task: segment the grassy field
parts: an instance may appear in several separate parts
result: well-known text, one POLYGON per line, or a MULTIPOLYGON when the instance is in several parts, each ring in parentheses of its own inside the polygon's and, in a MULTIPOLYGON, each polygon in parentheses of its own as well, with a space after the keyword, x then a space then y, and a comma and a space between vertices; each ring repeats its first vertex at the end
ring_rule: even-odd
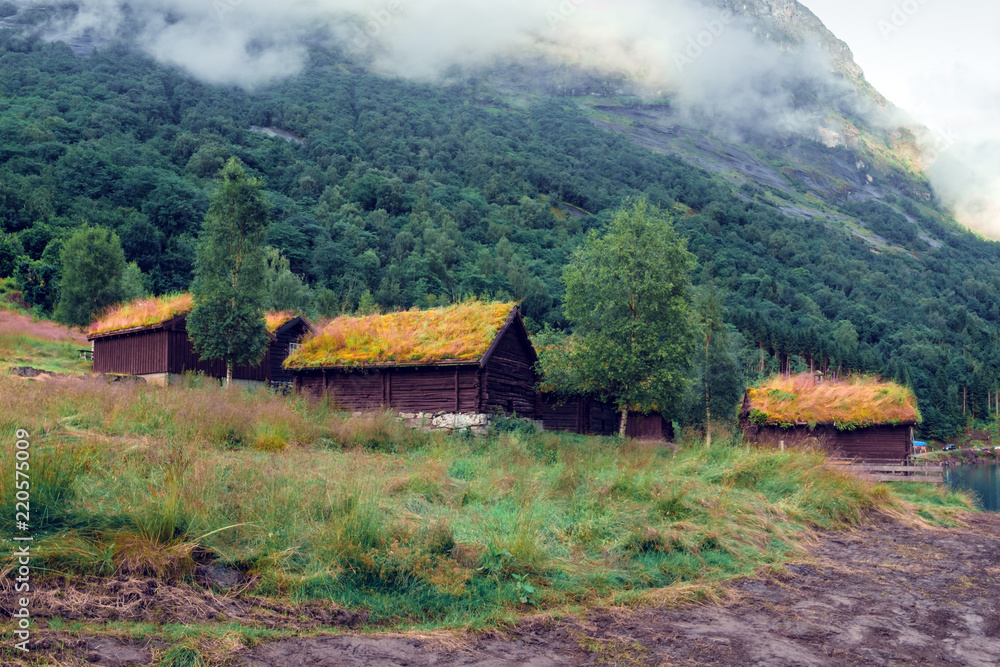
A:
MULTIPOLYGON (((34 382, 2 375, 0 391, 0 470, 13 471, 15 430, 30 432, 35 576, 79 578, 88 575, 156 578, 172 582, 189 581, 197 564, 213 562, 240 570, 252 583, 251 594, 297 604, 321 600, 368 613, 368 627, 484 627, 502 625, 538 608, 559 614, 582 606, 675 603, 712 597, 721 581, 778 565, 798 551, 815 529, 841 529, 881 511, 909 521, 949 524, 969 499, 922 485, 876 486, 824 465, 821 454, 757 451, 724 437, 709 450, 691 433, 676 447, 586 437, 533 433, 511 420, 480 439, 407 430, 386 414, 351 419, 322 403, 241 390, 224 391, 213 383, 164 388, 75 378, 34 382)), ((13 474, 0 474, 0 524, 6 537, 14 534, 13 474)), ((243 641, 258 641, 261 629, 242 628, 243 641)), ((117 632, 149 634, 149 627, 135 626, 117 632)), ((206 626, 204 636, 234 632, 206 626)))

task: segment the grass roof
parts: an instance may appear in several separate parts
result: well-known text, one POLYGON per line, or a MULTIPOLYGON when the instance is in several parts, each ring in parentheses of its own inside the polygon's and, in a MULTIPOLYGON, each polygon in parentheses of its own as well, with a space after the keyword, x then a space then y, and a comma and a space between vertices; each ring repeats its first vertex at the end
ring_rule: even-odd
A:
POLYGON ((798 424, 835 424, 841 431, 871 426, 916 423, 921 421, 915 396, 911 390, 900 385, 870 377, 852 377, 845 380, 829 381, 817 384, 810 373, 794 376, 779 376, 749 390, 751 420, 760 425, 788 427, 798 424))
POLYGON ((489 303, 471 301, 443 308, 420 311, 414 310, 382 315, 358 316, 341 316, 331 321, 285 360, 285 367, 308 368, 368 364, 416 362, 428 364, 445 361, 476 361, 484 355, 515 307, 514 303, 489 303))
POLYGON ((265 314, 266 325, 269 332, 273 333, 296 317, 298 315, 293 311, 278 311, 276 312, 269 312, 265 314))
POLYGON ((91 326, 88 333, 94 335, 142 327, 150 327, 167 321, 178 315, 189 312, 193 307, 192 296, 188 293, 168 295, 155 298, 140 299, 129 303, 114 306, 106 310, 91 326))
MULTIPOLYGON (((105 311, 91 326, 88 333, 94 335, 145 327, 151 327, 165 322, 179 315, 191 312, 193 305, 192 294, 184 293, 151 298, 139 299, 129 303, 113 306, 105 311)), ((267 312, 265 318, 268 331, 272 333, 297 316, 293 311, 267 312)))

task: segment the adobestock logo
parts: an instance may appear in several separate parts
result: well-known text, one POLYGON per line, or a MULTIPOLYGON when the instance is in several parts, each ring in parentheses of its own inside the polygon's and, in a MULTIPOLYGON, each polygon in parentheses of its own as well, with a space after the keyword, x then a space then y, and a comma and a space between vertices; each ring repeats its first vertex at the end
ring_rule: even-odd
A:
POLYGON ((726 10, 721 13, 717 19, 707 20, 703 23, 704 29, 696 35, 688 38, 686 49, 682 52, 676 53, 673 60, 679 72, 683 72, 686 67, 692 64, 704 54, 725 32, 726 28, 736 16, 730 11, 726 10))
POLYGON ((215 0, 213 6, 220 20, 226 20, 227 15, 243 4, 244 0, 215 0))
POLYGON ((927 4, 928 0, 908 0, 893 6, 892 11, 888 18, 880 19, 877 24, 878 28, 882 35, 884 40, 888 41, 894 34, 898 32, 910 22, 919 12, 922 7, 927 4))
POLYGON ((370 12, 361 24, 354 26, 354 34, 351 44, 357 50, 364 50, 371 46, 372 42, 381 35, 383 31, 389 27, 395 18, 403 12, 404 4, 402 0, 388 0, 384 8, 370 12))
POLYGON ((553 28, 569 20, 583 5, 587 4, 588 0, 563 0, 556 9, 547 11, 546 15, 548 19, 550 27, 553 28))

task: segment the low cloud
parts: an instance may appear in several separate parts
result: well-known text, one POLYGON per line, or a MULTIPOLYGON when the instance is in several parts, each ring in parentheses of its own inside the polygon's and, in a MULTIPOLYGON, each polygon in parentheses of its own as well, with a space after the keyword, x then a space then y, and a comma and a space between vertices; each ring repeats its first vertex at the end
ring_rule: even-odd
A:
MULTIPOLYGON (((555 61, 591 72, 616 75, 630 91, 649 96, 671 95, 672 104, 688 122, 739 139, 797 134, 834 145, 842 141, 841 128, 826 112, 861 115, 886 128, 894 121, 857 93, 852 84, 834 72, 829 53, 815 42, 784 46, 762 34, 767 24, 751 24, 718 6, 693 0, 502 0, 474 3, 463 0, 288 0, 279 4, 269 0, 78 0, 75 10, 49 26, 50 39, 86 35, 98 42, 127 38, 159 61, 184 69, 205 82, 254 88, 294 75, 304 69, 311 45, 339 48, 376 71, 426 81, 496 63, 555 61)), ((940 156, 929 173, 943 198, 966 223, 986 231, 999 218, 1000 186, 994 179, 998 143, 988 143, 940 156)), ((21 5, 53 6, 41 0, 22 0, 21 5)))

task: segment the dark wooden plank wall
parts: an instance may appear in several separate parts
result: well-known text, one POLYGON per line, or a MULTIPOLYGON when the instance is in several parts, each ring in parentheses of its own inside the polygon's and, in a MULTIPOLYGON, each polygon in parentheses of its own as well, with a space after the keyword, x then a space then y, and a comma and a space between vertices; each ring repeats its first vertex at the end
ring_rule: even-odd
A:
POLYGON ((786 447, 793 448, 815 447, 823 449, 833 455, 873 462, 905 461, 912 452, 910 433, 910 426, 880 426, 841 432, 831 425, 819 425, 811 431, 806 425, 785 429, 775 427, 759 427, 755 429, 755 435, 749 439, 765 446, 778 447, 783 440, 786 447))
POLYGON ((278 329, 275 333, 277 340, 270 345, 270 381, 275 382, 292 382, 294 378, 294 372, 282 366, 289 353, 290 344, 300 342, 308 329, 300 320, 296 326, 278 329))
POLYGON ((619 428, 620 416, 616 409, 613 405, 595 400, 590 400, 590 428, 589 433, 596 435, 610 436, 618 434, 619 428))
POLYGON ((168 359, 167 354, 168 332, 160 330, 138 332, 94 339, 94 372, 105 373, 135 375, 144 375, 168 372, 168 359))
MULTIPOLYGON (((200 372, 211 377, 224 378, 228 373, 224 362, 220 360, 202 361, 194 349, 183 323, 173 330, 169 331, 169 355, 168 372, 176 374, 182 374, 186 372, 200 372)), ((270 361, 270 349, 267 349, 263 360, 255 365, 237 365, 234 369, 233 379, 265 382, 269 379, 270 361)))
POLYGON ((613 406, 596 400, 584 398, 560 401, 553 398, 543 398, 539 401, 540 413, 544 430, 603 436, 610 436, 618 433, 618 415, 613 406))
POLYGON ((510 327, 497 345, 485 368, 486 376, 486 392, 483 412, 489 413, 498 410, 524 417, 536 417, 535 386, 537 380, 534 365, 534 360, 529 345, 514 327, 510 327))
POLYGON ((558 431, 574 433, 582 433, 581 427, 580 414, 583 401, 577 400, 560 404, 557 400, 543 399, 540 406, 543 430, 550 431, 558 431))
POLYGON ((349 370, 339 369, 298 371, 295 375, 296 389, 311 397, 320 399, 325 395, 337 406, 346 410, 370 410, 388 408, 403 412, 455 412, 474 413, 479 411, 480 399, 480 368, 476 365, 462 366, 427 366, 423 367, 349 370))
POLYGON ((630 412, 626 426, 626 437, 646 440, 673 440, 673 425, 657 412, 647 415, 642 415, 630 412))

